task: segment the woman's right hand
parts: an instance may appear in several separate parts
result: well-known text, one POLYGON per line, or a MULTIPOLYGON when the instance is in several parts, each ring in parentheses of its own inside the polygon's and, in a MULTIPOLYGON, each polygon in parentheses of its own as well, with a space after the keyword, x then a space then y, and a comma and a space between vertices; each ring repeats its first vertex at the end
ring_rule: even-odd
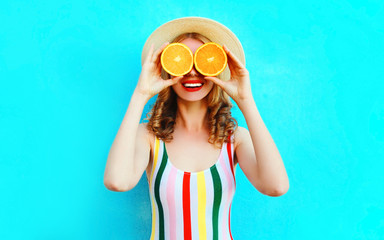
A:
POLYGON ((161 71, 162 67, 160 58, 162 50, 170 43, 166 42, 154 53, 154 45, 152 44, 148 54, 143 64, 141 73, 136 88, 137 91, 148 98, 148 100, 161 91, 166 88, 177 83, 183 76, 181 76, 165 80, 161 78, 161 71))

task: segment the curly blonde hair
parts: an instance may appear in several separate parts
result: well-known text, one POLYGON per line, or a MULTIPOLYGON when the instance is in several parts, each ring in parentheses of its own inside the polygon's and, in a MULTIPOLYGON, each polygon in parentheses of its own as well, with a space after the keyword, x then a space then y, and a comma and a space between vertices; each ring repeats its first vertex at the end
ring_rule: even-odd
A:
MULTIPOLYGON (((209 135, 208 142, 220 148, 223 143, 228 141, 228 136, 233 134, 238 124, 236 119, 232 117, 231 112, 232 104, 227 93, 222 90, 218 85, 214 84, 210 92, 206 97, 208 105, 208 123, 209 135)), ((147 118, 144 120, 149 120, 147 126, 147 130, 163 141, 168 142, 173 139, 172 133, 174 132, 174 127, 176 122, 177 102, 177 96, 172 87, 168 87, 159 93, 155 103, 149 113, 147 113, 147 118)), ((208 38, 198 33, 184 33, 174 39, 172 42, 180 42, 187 38, 193 38, 201 41, 204 43, 211 42, 208 38)), ((161 75, 163 79, 169 79, 170 75, 162 69, 161 75)))

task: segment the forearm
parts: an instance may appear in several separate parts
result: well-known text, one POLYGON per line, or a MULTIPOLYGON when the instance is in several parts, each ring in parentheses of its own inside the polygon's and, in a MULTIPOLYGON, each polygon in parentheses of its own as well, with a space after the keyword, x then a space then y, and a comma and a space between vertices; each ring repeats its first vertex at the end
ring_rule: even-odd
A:
POLYGON ((104 175, 104 182, 106 186, 110 186, 112 188, 125 188, 133 180, 129 178, 134 177, 134 156, 136 136, 141 117, 144 107, 148 100, 147 98, 140 94, 135 90, 131 97, 131 100, 122 122, 112 145, 110 149, 104 175))
POLYGON ((288 190, 289 186, 289 181, 281 156, 270 134, 261 117, 253 98, 248 98, 250 99, 237 103, 244 116, 251 136, 256 157, 257 165, 256 173, 259 179, 263 184, 264 187, 270 192, 284 192, 288 190))

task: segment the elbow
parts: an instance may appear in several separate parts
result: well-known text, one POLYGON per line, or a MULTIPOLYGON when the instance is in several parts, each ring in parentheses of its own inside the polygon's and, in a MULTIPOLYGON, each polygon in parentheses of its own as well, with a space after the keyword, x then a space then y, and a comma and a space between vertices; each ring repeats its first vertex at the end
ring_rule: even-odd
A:
POLYGON ((103 183, 106 188, 111 191, 120 192, 124 192, 132 190, 137 184, 138 180, 131 178, 126 177, 130 175, 125 175, 125 177, 120 177, 119 178, 119 174, 115 173, 113 173, 105 172, 103 180, 103 183))
POLYGON ((266 195, 273 197, 278 197, 283 195, 287 193, 289 189, 289 185, 285 186, 282 186, 275 188, 267 193, 266 195))
POLYGON ((104 185, 108 190, 116 192, 125 192, 131 190, 134 186, 127 184, 126 185, 113 183, 113 182, 104 181, 104 185))

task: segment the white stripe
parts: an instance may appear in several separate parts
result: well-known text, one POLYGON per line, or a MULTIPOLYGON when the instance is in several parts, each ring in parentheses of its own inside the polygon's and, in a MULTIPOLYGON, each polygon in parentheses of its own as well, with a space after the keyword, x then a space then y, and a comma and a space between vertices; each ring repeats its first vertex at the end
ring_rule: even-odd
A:
MULTIPOLYGON (((222 168, 222 162, 219 162, 219 163, 216 168, 218 172, 221 183, 222 188, 222 192, 219 210, 218 219, 218 239, 222 240, 226 240, 222 234, 223 229, 222 228, 222 222, 224 207, 226 202, 227 194, 227 183, 225 174, 222 168)), ((225 231, 227 230, 225 229, 224 229, 225 231)))
POLYGON ((198 218, 198 199, 197 180, 197 175, 195 174, 191 174, 190 181, 190 191, 191 211, 191 227, 192 239, 199 239, 198 218))
MULTIPOLYGON (((230 173, 231 179, 231 180, 227 186, 227 191, 231 191, 230 192, 232 195, 234 190, 235 185, 235 181, 232 174, 231 166, 229 164, 229 158, 227 148, 226 146, 225 151, 224 158, 225 166, 229 173, 230 173)), ((232 155, 233 153, 232 148, 233 150, 233 145, 232 143, 231 149, 232 155)), ((232 156, 232 160, 233 162, 233 158, 232 156)))
POLYGON ((213 201, 214 196, 213 181, 212 176, 210 171, 206 171, 204 174, 206 182, 206 196, 207 200, 206 205, 206 211, 207 239, 213 239, 213 232, 212 219, 213 201))
POLYGON ((170 237, 169 215, 169 205, 166 198, 167 198, 167 185, 170 172, 170 166, 168 163, 165 168, 161 179, 160 188, 160 198, 162 203, 164 215, 164 231, 165 239, 169 239, 170 237))
POLYGON ((223 165, 220 165, 221 168, 227 172, 229 179, 228 179, 226 174, 223 172, 225 184, 225 189, 223 192, 223 196, 225 200, 222 205, 223 213, 221 220, 222 227, 223 226, 225 226, 225 237, 222 238, 225 239, 230 239, 229 225, 228 221, 229 213, 228 209, 230 204, 232 201, 234 182, 232 172, 230 168, 229 162, 229 158, 227 152, 227 143, 225 149, 226 153, 223 160, 224 160, 223 165))
POLYGON ((176 220, 177 226, 172 226, 177 228, 177 239, 184 239, 184 232, 183 213, 183 204, 182 199, 183 177, 183 173, 179 171, 177 171, 176 178, 175 194, 176 220))

